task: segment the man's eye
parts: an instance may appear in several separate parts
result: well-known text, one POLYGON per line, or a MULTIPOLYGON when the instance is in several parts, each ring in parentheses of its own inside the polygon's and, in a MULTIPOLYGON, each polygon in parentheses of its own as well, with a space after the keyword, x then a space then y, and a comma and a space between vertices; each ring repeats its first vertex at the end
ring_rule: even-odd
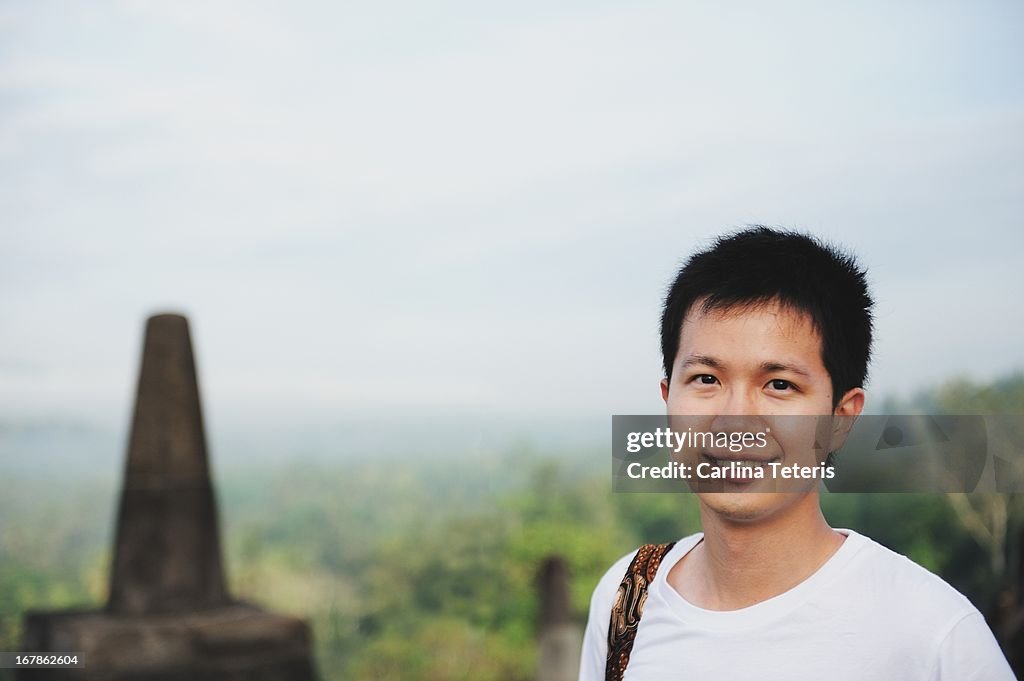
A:
POLYGON ((788 381, 781 379, 774 379, 769 382, 769 384, 773 389, 779 391, 785 391, 790 390, 796 388, 793 384, 788 381))
POLYGON ((702 374, 694 377, 694 379, 698 384, 707 385, 712 385, 718 382, 714 376, 706 374, 702 374))

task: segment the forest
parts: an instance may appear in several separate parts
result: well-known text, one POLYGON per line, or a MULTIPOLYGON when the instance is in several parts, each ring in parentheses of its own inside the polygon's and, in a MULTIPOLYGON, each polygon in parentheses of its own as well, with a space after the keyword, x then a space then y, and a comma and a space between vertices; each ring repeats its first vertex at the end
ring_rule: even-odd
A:
MULTIPOLYGON (((606 451, 558 452, 534 441, 482 458, 455 474, 436 460, 411 459, 398 468, 374 462, 272 464, 231 470, 216 477, 222 539, 233 596, 305 618, 312 624, 318 670, 323 680, 524 681, 535 677, 538 606, 537 570, 547 556, 561 555, 570 569, 570 601, 582 627, 592 589, 611 563, 643 542, 671 540, 699 530, 696 498, 686 494, 612 494, 606 451)), ((19 650, 22 616, 27 610, 101 606, 105 602, 118 483, 110 479, 63 480, 19 472, 4 481, 0 505, 0 650, 19 650)), ((830 524, 862 532, 943 576, 998 624, 1008 609, 1020 611, 1022 510, 1018 495, 823 494, 823 508, 830 524)), ((1014 375, 985 385, 957 379, 903 401, 886 401, 889 413, 1024 414, 1024 376, 1014 375)))

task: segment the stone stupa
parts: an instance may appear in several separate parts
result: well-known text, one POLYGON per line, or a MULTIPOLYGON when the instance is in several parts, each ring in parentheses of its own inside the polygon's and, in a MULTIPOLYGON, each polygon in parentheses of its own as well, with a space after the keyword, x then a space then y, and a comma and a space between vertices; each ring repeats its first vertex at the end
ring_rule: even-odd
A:
POLYGON ((543 563, 538 573, 540 603, 537 681, 576 681, 579 673, 580 652, 582 645, 582 632, 572 613, 569 596, 569 573, 565 560, 559 556, 550 556, 543 563))
POLYGON ((104 610, 27 613, 22 651, 81 653, 86 666, 73 669, 20 669, 18 679, 62 679, 88 681, 312 681, 317 677, 312 663, 310 630, 303 620, 264 611, 253 605, 231 599, 224 576, 216 501, 210 475, 198 386, 187 318, 163 313, 148 320, 117 526, 108 604, 104 610))

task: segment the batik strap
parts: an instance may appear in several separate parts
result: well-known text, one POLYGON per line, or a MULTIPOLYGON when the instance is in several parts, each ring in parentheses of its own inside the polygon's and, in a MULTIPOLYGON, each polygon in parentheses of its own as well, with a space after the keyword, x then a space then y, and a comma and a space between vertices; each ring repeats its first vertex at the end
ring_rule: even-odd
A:
POLYGON ((608 649, 605 681, 621 681, 630 657, 639 624, 647 598, 649 585, 653 580, 664 557, 676 543, 672 542, 665 544, 647 544, 640 547, 628 568, 619 587, 612 607, 608 633, 608 649))

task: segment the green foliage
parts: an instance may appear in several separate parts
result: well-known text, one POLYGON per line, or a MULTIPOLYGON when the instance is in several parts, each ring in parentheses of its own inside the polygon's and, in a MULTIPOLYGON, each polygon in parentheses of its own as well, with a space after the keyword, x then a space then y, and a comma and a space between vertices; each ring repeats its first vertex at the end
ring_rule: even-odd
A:
MULTIPOLYGON (((535 582, 537 568, 548 555, 559 554, 567 561, 572 575, 571 603, 582 622, 594 584, 612 562, 637 544, 633 531, 619 520, 610 501, 607 479, 594 473, 586 477, 564 474, 558 465, 548 462, 538 465, 519 485, 488 499, 415 482, 418 476, 382 476, 372 467, 344 470, 296 469, 272 479, 249 478, 242 489, 229 479, 224 484, 232 585, 240 596, 313 619, 320 666, 326 678, 456 679, 454 668, 472 679, 526 679, 532 677, 538 605, 535 582), (263 484, 268 502, 259 503, 247 488, 263 484)), ((414 471, 424 481, 436 474, 436 462, 414 471)), ((463 469, 459 475, 472 485, 471 474, 463 469)))
POLYGON ((952 559, 955 549, 950 530, 956 526, 956 518, 942 498, 927 494, 840 494, 823 496, 822 508, 831 526, 850 528, 867 533, 876 541, 907 556, 932 571, 941 574, 952 559))
MULTIPOLYGON (((696 498, 684 494, 611 494, 604 456, 566 458, 519 451, 473 462, 370 462, 353 466, 312 465, 233 472, 220 476, 218 486, 229 580, 235 596, 311 620, 319 666, 324 679, 517 681, 534 678, 536 622, 540 610, 535 575, 545 557, 560 554, 570 567, 570 604, 582 625, 594 585, 613 562, 642 542, 672 540, 699 530, 696 498)), ((21 617, 26 610, 102 604, 105 594, 116 490, 112 482, 55 488, 40 481, 10 481, 0 502, 0 649, 17 650, 21 617)), ((825 495, 823 507, 832 525, 857 529, 948 578, 983 607, 990 572, 984 556, 941 495, 825 495)), ((984 388, 958 381, 930 393, 928 406, 995 411, 998 405, 1022 406, 1024 391, 1020 377, 984 388)))
POLYGON ((102 483, 74 484, 38 478, 31 480, 5 480, 4 493, 0 500, 0 650, 10 651, 19 650, 23 612, 30 611, 100 604, 106 593, 105 568, 107 560, 108 523, 113 506, 102 501, 113 496, 113 485, 102 483))
MULTIPOLYGON (((969 595, 983 611, 1002 594, 1017 599, 1023 588, 1024 568, 1021 563, 1024 552, 1024 498, 1019 494, 972 493, 948 496, 944 516, 935 518, 915 541, 908 535, 900 545, 910 547, 961 591, 969 595), (947 533, 945 542, 941 542, 941 527, 955 527, 957 532, 947 533)), ((953 379, 936 388, 919 391, 910 401, 889 400, 886 405, 888 413, 923 413, 957 415, 981 415, 987 417, 987 445, 989 454, 1015 467, 1018 475, 1022 475, 1020 444, 1024 439, 1024 374, 1016 373, 990 383, 980 383, 964 378, 953 379)), ((915 515, 912 524, 920 524, 922 519, 915 515)))

